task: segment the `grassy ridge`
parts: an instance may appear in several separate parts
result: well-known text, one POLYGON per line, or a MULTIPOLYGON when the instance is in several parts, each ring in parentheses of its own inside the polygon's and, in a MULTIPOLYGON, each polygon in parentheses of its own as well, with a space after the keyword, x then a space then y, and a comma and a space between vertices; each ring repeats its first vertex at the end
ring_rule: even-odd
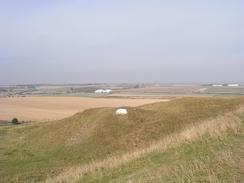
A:
POLYGON ((187 143, 175 148, 170 148, 166 151, 162 152, 154 152, 125 164, 108 169, 100 169, 97 171, 92 171, 81 176, 77 182, 152 182, 227 182, 240 182, 244 179, 243 160, 244 147, 243 146, 243 136, 233 136, 229 133, 228 136, 220 139, 216 138, 210 138, 206 137, 198 140, 191 143, 187 143))
MULTIPOLYGON (((82 166, 94 161, 102 161, 110 157, 120 157, 127 153, 148 148, 152 143, 164 139, 173 134, 177 136, 183 131, 189 129, 193 126, 200 125, 205 121, 214 119, 237 110, 242 105, 244 105, 244 98, 187 98, 175 100, 167 103, 159 103, 133 108, 128 108, 129 112, 127 116, 117 116, 114 114, 115 108, 101 108, 88 110, 84 112, 62 120, 21 126, 10 126, 0 127, 0 164, 1 162, 0 176, 3 181, 8 182, 44 181, 49 177, 55 177, 61 175, 68 170, 78 166, 82 166)), ((186 180, 183 175, 185 174, 188 178, 194 175, 198 175, 199 172, 181 172, 185 167, 188 171, 190 166, 199 166, 194 164, 196 159, 198 161, 200 156, 196 154, 204 152, 212 157, 211 153, 219 150, 211 149, 214 143, 217 147, 224 143, 231 142, 232 137, 236 141, 241 142, 242 134, 231 131, 227 135, 223 136, 224 141, 213 138, 206 137, 207 140, 197 140, 188 144, 180 143, 179 147, 172 147, 165 151, 156 153, 152 152, 125 164, 118 165, 118 166, 108 170, 104 169, 97 172, 88 172, 86 176, 81 177, 76 181, 93 182, 105 182, 112 181, 123 182, 132 180, 136 182, 143 182, 144 178, 148 173, 151 181, 158 182, 163 180, 162 177, 169 177, 163 181, 168 181, 186 180), (169 172, 173 169, 176 173, 175 178, 166 174, 160 174, 166 167, 172 167, 164 171, 169 172), (189 153, 189 161, 193 163, 187 164, 184 158, 189 153), (182 150, 182 154, 175 153, 182 150), (205 146, 207 152, 203 151, 205 146)), ((224 147, 220 152, 227 151, 224 147)), ((243 119, 241 115, 237 119, 243 119)), ((239 152, 230 152, 237 154, 239 152)), ((220 137, 222 137, 222 131, 220 137)))

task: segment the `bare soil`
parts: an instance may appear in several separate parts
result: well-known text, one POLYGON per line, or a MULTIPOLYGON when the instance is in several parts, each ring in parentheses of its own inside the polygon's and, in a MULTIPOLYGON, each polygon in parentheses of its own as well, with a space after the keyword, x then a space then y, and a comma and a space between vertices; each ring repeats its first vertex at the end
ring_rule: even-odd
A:
POLYGON ((67 117, 76 113, 90 108, 103 107, 110 107, 129 106, 133 106, 131 107, 162 101, 167 101, 169 100, 149 99, 129 99, 97 98, 91 98, 69 97, 15 97, 13 98, 0 98, 0 120, 6 120, 10 121, 14 118, 18 118, 19 120, 30 121, 44 121, 60 119, 67 117))

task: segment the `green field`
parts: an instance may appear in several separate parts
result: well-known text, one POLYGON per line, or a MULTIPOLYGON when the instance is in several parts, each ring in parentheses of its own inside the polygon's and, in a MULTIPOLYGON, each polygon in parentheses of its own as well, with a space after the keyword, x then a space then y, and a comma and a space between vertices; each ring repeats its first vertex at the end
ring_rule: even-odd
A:
POLYGON ((0 182, 100 182, 208 182, 212 183, 225 182, 242 182, 244 178, 244 97, 235 97, 221 98, 214 97, 210 98, 186 98, 136 107, 128 107, 128 116, 115 116, 115 108, 101 108, 91 109, 62 120, 38 123, 19 125, 0 126, 0 182))

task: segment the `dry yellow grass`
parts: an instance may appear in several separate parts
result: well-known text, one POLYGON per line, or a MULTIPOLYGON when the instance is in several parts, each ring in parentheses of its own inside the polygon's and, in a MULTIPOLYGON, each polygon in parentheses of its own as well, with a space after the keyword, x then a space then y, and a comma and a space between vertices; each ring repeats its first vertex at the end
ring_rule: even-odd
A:
POLYGON ((244 106, 244 97, 222 98, 186 98, 178 99, 168 102, 163 102, 136 107, 128 107, 128 116, 118 116, 114 115, 116 108, 110 107, 87 110, 65 119, 41 123, 1 126, 0 133, 1 140, 0 149, 1 168, 0 175, 2 182, 43 182, 47 181, 54 182, 87 182, 183 182, 230 182, 244 180, 241 168, 243 164, 238 160, 242 157, 243 147, 243 129, 244 109, 239 107, 244 106), (219 160, 221 153, 230 151, 230 155, 224 156, 219 160), (231 152, 235 158, 230 160, 231 152))
MULTIPOLYGON (((97 171, 103 169, 111 169, 127 163, 140 158, 153 152, 162 152, 168 149, 179 145, 185 142, 190 142, 202 137, 202 136, 207 135, 214 137, 223 135, 223 133, 230 129, 232 132, 237 133, 241 125, 241 120, 237 114, 244 109, 242 107, 241 110, 236 111, 233 113, 227 113, 214 119, 205 121, 201 123, 187 128, 178 133, 170 135, 159 141, 152 143, 149 147, 130 152, 118 157, 114 156, 113 157, 109 157, 101 161, 94 161, 88 164, 81 166, 73 167, 62 173, 58 176, 54 178, 50 178, 46 180, 46 183, 61 182, 76 182, 81 179, 82 176, 89 172, 97 171)), ((213 180, 209 182, 217 183, 218 181, 213 180)), ((212 175, 211 178, 215 178, 212 175)))
POLYGON ((16 117, 20 120, 31 121, 41 121, 61 119, 67 117, 76 113, 90 108, 103 107, 110 107, 129 106, 133 107, 156 102, 163 101, 167 101, 169 100, 147 99, 117 99, 107 98, 109 99, 101 98, 91 98, 69 97, 18 97, 14 98, 0 98, 0 120, 12 120, 12 118, 16 117))

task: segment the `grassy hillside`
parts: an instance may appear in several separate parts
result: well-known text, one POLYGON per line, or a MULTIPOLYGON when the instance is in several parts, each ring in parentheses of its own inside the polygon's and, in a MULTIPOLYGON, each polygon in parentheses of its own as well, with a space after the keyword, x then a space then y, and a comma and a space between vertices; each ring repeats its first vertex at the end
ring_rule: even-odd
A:
POLYGON ((118 116, 114 115, 116 108, 103 108, 91 109, 62 120, 56 121, 14 126, 0 126, 0 177, 3 182, 32 182, 36 181, 57 182, 234 182, 241 182, 244 178, 244 130, 244 98, 235 97, 231 98, 184 98, 165 103, 157 103, 134 108, 128 108, 128 116, 118 116))

